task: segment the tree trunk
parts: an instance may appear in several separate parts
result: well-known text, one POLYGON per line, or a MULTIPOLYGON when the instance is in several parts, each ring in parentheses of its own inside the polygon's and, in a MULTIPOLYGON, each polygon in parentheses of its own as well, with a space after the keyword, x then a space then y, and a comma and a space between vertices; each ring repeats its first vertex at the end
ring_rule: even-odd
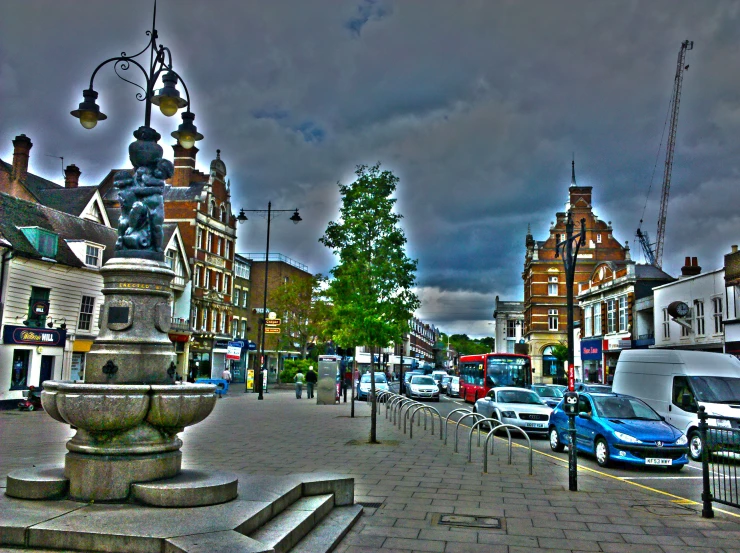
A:
POLYGON ((371 415, 370 438, 370 443, 373 444, 377 443, 377 427, 375 387, 375 368, 374 363, 375 353, 374 355, 375 348, 371 346, 371 362, 370 366, 371 370, 370 374, 371 376, 370 380, 371 384, 370 393, 372 399, 371 406, 371 415))
POLYGON ((351 378, 352 387, 351 394, 351 418, 354 418, 355 414, 355 391, 356 387, 355 378, 357 367, 356 352, 356 348, 354 348, 353 358, 353 362, 351 378))

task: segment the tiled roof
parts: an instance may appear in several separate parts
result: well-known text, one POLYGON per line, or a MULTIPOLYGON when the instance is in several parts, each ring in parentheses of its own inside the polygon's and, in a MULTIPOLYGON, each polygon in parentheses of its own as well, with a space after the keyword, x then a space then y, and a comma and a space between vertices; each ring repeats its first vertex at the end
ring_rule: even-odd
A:
POLYGON ((190 186, 174 187, 169 185, 165 186, 164 197, 164 202, 173 201, 195 201, 199 199, 202 193, 204 187, 207 183, 200 182, 198 183, 191 183, 190 186))
POLYGON ((674 281, 675 278, 656 267, 648 264, 637 264, 635 267, 635 272, 637 279, 644 280, 648 279, 655 280, 665 280, 674 281))
POLYGON ((64 240, 86 240, 106 246, 103 255, 103 263, 113 255, 117 234, 115 230, 95 222, 41 205, 16 198, 0 192, 0 234, 10 243, 17 254, 26 257, 38 259, 43 257, 27 239, 20 228, 37 226, 55 233, 59 236, 58 251, 55 260, 59 263, 75 267, 85 267, 85 265, 72 251, 64 240))
POLYGON ((56 190, 46 190, 38 200, 45 205, 54 209, 75 215, 79 217, 97 190, 97 186, 82 186, 75 188, 63 188, 56 190))

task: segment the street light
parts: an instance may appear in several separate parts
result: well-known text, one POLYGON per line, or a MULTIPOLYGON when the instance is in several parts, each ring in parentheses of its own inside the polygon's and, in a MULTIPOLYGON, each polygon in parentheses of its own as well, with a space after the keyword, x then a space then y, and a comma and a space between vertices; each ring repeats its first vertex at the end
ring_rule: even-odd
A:
MULTIPOLYGON (((197 140, 204 139, 193 124, 194 114, 189 111, 191 104, 188 89, 180 76, 173 70, 171 52, 167 47, 157 44, 158 35, 155 27, 156 17, 156 1, 155 1, 152 26, 152 30, 146 32, 150 37, 149 43, 140 53, 128 57, 124 52, 119 56, 111 58, 101 63, 94 71, 90 79, 89 87, 83 91, 83 100, 77 109, 69 113, 79 119, 82 126, 87 129, 93 129, 98 122, 107 119, 107 115, 103 114, 97 104, 98 92, 93 89, 93 81, 98 71, 104 66, 112 62, 115 73, 123 80, 138 87, 143 91, 136 94, 136 99, 145 103, 144 127, 150 129, 151 113, 151 105, 157 105, 164 116, 173 116, 179 109, 188 108, 182 115, 183 122, 176 131, 170 134, 186 149, 191 148, 197 140), (145 88, 123 77, 118 71, 128 71, 132 65, 140 69, 145 79, 145 88), (148 51, 150 57, 148 69, 135 59, 148 51), (186 99, 181 98, 176 86, 179 82, 185 90, 186 99), (164 87, 155 91, 154 86, 161 75, 164 87)), ((161 137, 154 131, 155 136, 154 143, 161 137)))
MULTIPOLYGON (((245 223, 248 219, 245 213, 256 213, 267 218, 267 232, 265 262, 265 272, 263 302, 262 315, 258 325, 258 338, 260 345, 260 349, 258 354, 259 364, 259 368, 255 380, 255 385, 258 392, 258 400, 263 400, 263 389, 262 374, 265 357, 264 353, 265 349, 265 322, 267 307, 268 275, 269 271, 269 257, 271 221, 274 213, 283 213, 293 211, 293 215, 289 218, 294 224, 298 224, 302 219, 299 214, 297 207, 293 210, 272 210, 271 203, 269 201, 267 210, 249 210, 241 209, 237 218, 238 223, 245 223)), ((247 379, 245 377, 245 393, 247 379)))
MULTIPOLYGON (((577 235, 573 235, 574 225, 572 218, 572 213, 569 209, 565 226, 566 236, 564 241, 557 243, 555 257, 562 257, 566 275, 567 307, 567 333, 568 355, 568 391, 573 394, 575 389, 574 366, 574 317, 573 294, 574 277, 578 253, 581 246, 585 244, 586 231, 585 218, 580 219, 581 227, 577 235)), ((577 464, 575 419, 576 412, 568 416, 569 425, 568 430, 570 438, 569 453, 569 491, 577 491, 577 464)))

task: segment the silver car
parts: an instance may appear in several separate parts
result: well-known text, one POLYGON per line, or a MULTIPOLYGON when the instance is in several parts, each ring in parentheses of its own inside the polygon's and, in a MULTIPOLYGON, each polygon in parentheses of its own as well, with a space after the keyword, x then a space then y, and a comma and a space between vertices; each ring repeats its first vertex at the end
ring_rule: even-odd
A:
POLYGON ((431 399, 435 401, 440 401, 439 388, 435 381, 431 376, 421 375, 414 375, 411 378, 407 386, 407 396, 410 398, 427 399, 431 399))
POLYGON ((460 380, 458 376, 452 376, 448 384, 446 392, 448 397, 460 397, 460 380))
POLYGON ((485 397, 476 401, 473 411, 479 413, 488 418, 494 418, 505 424, 512 424, 520 427, 529 433, 547 433, 549 420, 552 409, 546 405, 536 392, 526 388, 508 387, 492 388, 485 397))

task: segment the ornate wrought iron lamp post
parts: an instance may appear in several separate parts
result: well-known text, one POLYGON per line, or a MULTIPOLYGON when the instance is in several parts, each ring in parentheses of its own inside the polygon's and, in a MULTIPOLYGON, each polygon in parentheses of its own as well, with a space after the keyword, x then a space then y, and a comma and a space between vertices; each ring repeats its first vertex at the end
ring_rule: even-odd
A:
POLYGON ((297 208, 293 210, 272 210, 271 203, 269 201, 267 210, 249 210, 241 209, 237 218, 238 223, 245 223, 248 219, 245 213, 257 213, 267 218, 267 232, 265 262, 265 272, 262 316, 259 320, 258 329, 258 338, 260 345, 258 356, 259 364, 259 368, 255 380, 255 386, 258 393, 258 400, 263 400, 263 382, 262 371, 266 360, 264 356, 265 348, 265 322, 267 315, 267 302, 269 263, 270 233, 270 224, 274 213, 294 212, 290 219, 295 224, 299 223, 302 219, 299 214, 297 208))
MULTIPOLYGON (((574 227, 571 210, 567 215, 565 240, 556 245, 556 257, 562 257, 566 275, 567 309, 568 376, 568 389, 569 393, 574 393, 574 310, 573 285, 578 253, 581 246, 585 244, 586 231, 585 218, 580 219, 581 229, 577 234, 573 235, 574 227)), ((568 430, 570 439, 569 450, 569 491, 577 491, 577 467, 576 438, 575 418, 576 412, 568 416, 569 425, 568 430)))

